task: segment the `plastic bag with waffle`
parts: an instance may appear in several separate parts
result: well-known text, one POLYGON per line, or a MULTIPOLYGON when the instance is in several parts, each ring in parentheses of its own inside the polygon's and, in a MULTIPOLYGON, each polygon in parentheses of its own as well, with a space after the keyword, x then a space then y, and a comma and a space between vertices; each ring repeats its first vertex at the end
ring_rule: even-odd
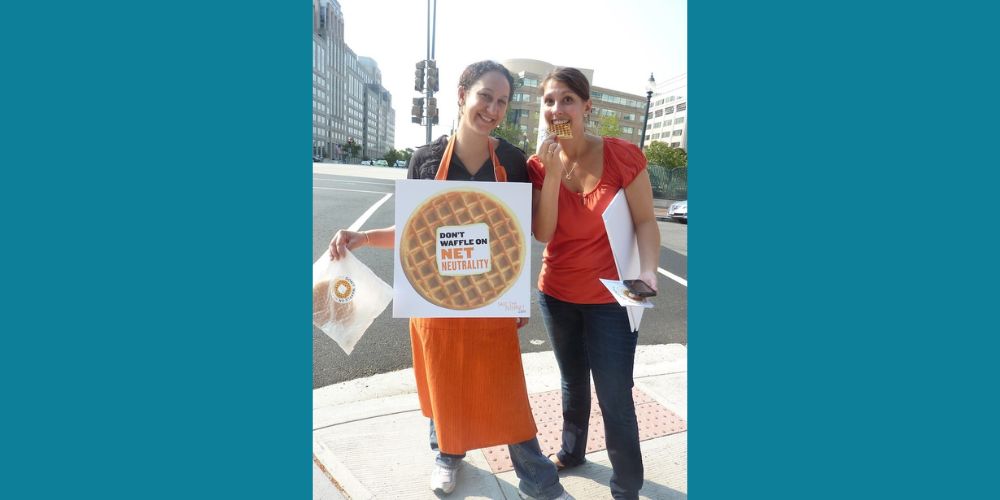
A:
POLYGON ((313 323, 340 346, 349 355, 357 343, 376 317, 380 315, 392 299, 392 288, 376 275, 348 250, 344 257, 334 262, 327 251, 313 264, 313 323))

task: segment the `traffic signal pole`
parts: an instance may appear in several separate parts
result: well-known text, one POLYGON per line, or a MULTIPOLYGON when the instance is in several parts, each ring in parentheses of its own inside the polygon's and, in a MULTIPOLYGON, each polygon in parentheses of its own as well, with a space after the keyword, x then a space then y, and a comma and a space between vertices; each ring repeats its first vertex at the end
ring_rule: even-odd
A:
MULTIPOLYGON (((433 45, 436 25, 436 0, 433 0, 433 25, 432 20, 431 0, 428 0, 428 29, 427 52, 427 70, 428 76, 430 76, 432 63, 434 65, 434 49, 433 45)), ((433 96, 435 89, 429 80, 425 86, 426 94, 427 113, 425 113, 426 119, 426 143, 429 144, 432 139, 432 130, 436 108, 432 110, 433 96)), ((436 74, 437 70, 435 65, 434 73, 436 74)))
POLYGON ((427 52, 426 59, 416 63, 414 86, 415 91, 422 92, 423 97, 416 97, 412 99, 411 120, 414 124, 426 124, 426 143, 430 143, 432 139, 432 126, 438 123, 438 110, 436 100, 433 96, 439 89, 439 74, 434 55, 434 45, 436 22, 436 0, 434 0, 433 11, 433 26, 432 19, 431 0, 428 0, 428 25, 427 52))

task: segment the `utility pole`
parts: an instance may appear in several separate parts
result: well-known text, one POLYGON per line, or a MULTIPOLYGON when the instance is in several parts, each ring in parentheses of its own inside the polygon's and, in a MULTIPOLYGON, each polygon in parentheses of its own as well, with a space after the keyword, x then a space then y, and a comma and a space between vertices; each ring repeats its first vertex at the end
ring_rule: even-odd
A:
POLYGON ((422 93, 422 97, 412 98, 411 121, 416 124, 424 124, 426 128, 426 143, 430 143, 432 139, 432 126, 439 123, 439 112, 434 94, 439 90, 439 70, 434 55, 434 45, 436 25, 436 0, 433 5, 433 26, 431 0, 428 0, 428 12, 427 51, 425 59, 416 63, 414 86, 415 91, 422 93))
POLYGON ((428 0, 428 32, 427 55, 427 74, 426 97, 427 108, 426 119, 426 144, 432 142, 432 130, 433 124, 437 122, 437 115, 436 100, 433 99, 434 92, 438 91, 438 71, 434 57, 434 44, 436 32, 436 0, 433 0, 433 25, 432 21, 431 0, 428 0))

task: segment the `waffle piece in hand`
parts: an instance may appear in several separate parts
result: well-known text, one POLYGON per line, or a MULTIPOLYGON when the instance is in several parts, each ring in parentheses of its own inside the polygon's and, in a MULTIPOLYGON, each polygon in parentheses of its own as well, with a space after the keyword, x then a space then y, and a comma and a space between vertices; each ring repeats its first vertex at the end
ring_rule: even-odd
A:
POLYGON ((573 138, 572 130, 569 123, 554 124, 550 125, 547 130, 549 135, 555 135, 561 138, 569 139, 573 138))

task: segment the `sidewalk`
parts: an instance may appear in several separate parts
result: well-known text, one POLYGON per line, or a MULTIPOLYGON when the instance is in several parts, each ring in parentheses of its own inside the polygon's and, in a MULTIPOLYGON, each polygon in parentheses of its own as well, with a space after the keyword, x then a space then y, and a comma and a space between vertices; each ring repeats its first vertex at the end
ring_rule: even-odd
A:
MULTIPOLYGON (((361 499, 437 499, 428 486, 434 456, 427 443, 428 421, 420 412, 412 368, 316 389, 313 395, 314 479, 314 500, 361 499)), ((646 499, 687 499, 687 368, 686 347, 679 344, 638 346, 634 370, 636 402, 645 472, 645 483, 640 495, 646 499)), ((558 428, 561 421, 558 404, 559 374, 551 351, 522 355, 527 385, 543 451, 558 446, 558 428)), ((516 474, 502 463, 505 448, 469 451, 459 473, 459 486, 447 498, 518 499, 516 474)), ((592 415, 591 435, 586 464, 560 473, 560 481, 570 494, 581 500, 611 498, 608 486, 611 468, 607 453, 603 448, 603 434, 599 416, 592 415)), ((595 398, 594 411, 599 411, 595 398)))

